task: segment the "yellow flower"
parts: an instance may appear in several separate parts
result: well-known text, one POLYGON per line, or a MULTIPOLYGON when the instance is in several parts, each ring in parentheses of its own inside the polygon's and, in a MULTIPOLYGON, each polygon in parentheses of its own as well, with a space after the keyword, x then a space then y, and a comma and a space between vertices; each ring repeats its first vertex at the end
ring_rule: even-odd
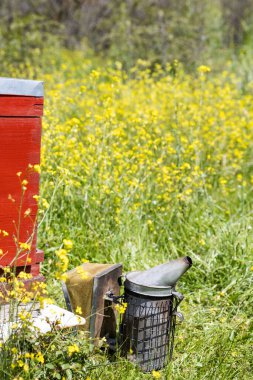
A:
POLYGON ((25 179, 24 179, 21 184, 24 186, 26 186, 28 183, 29 182, 25 179))
POLYGON ((211 71, 211 68, 207 66, 203 65, 202 65, 197 68, 197 69, 199 73, 207 73, 211 71))
POLYGON ((73 242, 71 240, 63 239, 64 248, 68 250, 71 250, 73 247, 73 242))
POLYGON ((24 366, 24 362, 22 360, 18 360, 17 363, 19 367, 23 367, 24 366))
POLYGON ((19 242, 20 249, 21 248, 24 250, 30 250, 31 248, 31 244, 29 244, 25 242, 19 242))
POLYGON ((127 306, 127 303, 123 303, 121 304, 117 304, 116 303, 115 308, 119 313, 120 314, 124 314, 126 310, 127 306))
POLYGON ((20 177, 22 173, 21 171, 20 171, 15 174, 19 177, 20 177))
POLYGON ((82 308, 79 306, 77 306, 75 312, 78 314, 82 314, 82 308))
POLYGON ((42 353, 40 352, 38 352, 36 356, 36 359, 38 362, 43 364, 45 360, 44 361, 44 357, 42 353))
POLYGON ((15 199, 13 198, 11 194, 9 194, 8 197, 8 199, 14 203, 15 203, 15 199))
POLYGON ((68 356, 72 356, 74 353, 78 353, 80 350, 78 346, 76 345, 78 344, 74 344, 70 346, 68 346, 68 356))
POLYGON ((64 272, 67 270, 69 262, 69 260, 67 256, 68 254, 66 249, 61 248, 58 250, 56 250, 56 256, 61 260, 56 264, 58 268, 64 272))
POLYGON ((40 165, 39 164, 35 164, 33 167, 34 171, 38 173, 42 172, 41 171, 40 165))
POLYGON ((30 215, 31 213, 31 208, 28 208, 24 213, 24 217, 26 217, 30 215))
POLYGON ((62 281, 66 282, 68 277, 66 273, 58 273, 57 278, 62 281))
POLYGON ((79 274, 82 279, 86 279, 90 277, 90 273, 84 270, 85 269, 81 266, 78 266, 76 269, 77 273, 79 274))
POLYGON ((32 278, 32 275, 29 273, 27 273, 23 271, 22 271, 18 274, 18 278, 23 279, 28 279, 32 278))
POLYGON ((48 209, 50 205, 49 204, 45 198, 42 198, 42 206, 46 209, 48 209))
POLYGON ((160 379, 161 377, 161 373, 158 371, 153 370, 152 373, 153 378, 156 379, 160 379))

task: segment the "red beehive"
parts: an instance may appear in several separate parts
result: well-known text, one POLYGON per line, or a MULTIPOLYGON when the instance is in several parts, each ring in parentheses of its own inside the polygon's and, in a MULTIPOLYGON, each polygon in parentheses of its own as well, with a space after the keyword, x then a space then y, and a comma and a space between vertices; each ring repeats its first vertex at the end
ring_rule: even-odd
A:
POLYGON ((39 275, 39 264, 43 259, 43 252, 36 250, 37 233, 36 228, 36 220, 38 207, 36 196, 39 192, 39 171, 37 166, 40 162, 40 151, 43 105, 43 82, 27 80, 0 78, 0 250, 0 267, 9 266, 24 267, 34 275, 39 275))

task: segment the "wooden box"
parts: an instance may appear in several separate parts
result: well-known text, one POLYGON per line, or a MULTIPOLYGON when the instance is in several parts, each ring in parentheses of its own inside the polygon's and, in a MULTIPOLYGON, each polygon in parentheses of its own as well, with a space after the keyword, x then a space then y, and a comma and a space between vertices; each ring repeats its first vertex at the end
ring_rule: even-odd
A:
POLYGON ((39 264, 43 259, 43 252, 36 250, 37 231, 36 222, 38 207, 36 197, 39 192, 39 171, 40 155, 41 133, 43 106, 43 82, 5 78, 0 78, 0 268, 7 266, 30 267, 29 271, 35 275, 39 275, 39 264))
POLYGON ((115 308, 115 304, 108 300, 107 293, 111 291, 115 297, 119 296, 120 292, 120 286, 119 281, 122 274, 122 264, 106 264, 86 263, 66 273, 66 284, 63 282, 63 287, 66 303, 69 310, 75 312, 80 306, 81 315, 86 319, 86 323, 84 329, 89 332, 91 337, 95 339, 106 337, 108 343, 115 340, 116 336, 116 326, 117 314, 115 308))

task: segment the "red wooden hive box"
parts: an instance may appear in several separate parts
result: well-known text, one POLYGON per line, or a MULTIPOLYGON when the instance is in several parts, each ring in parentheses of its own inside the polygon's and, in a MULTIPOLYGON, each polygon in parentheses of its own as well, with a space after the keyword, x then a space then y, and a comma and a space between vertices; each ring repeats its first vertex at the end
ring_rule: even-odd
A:
POLYGON ((36 250, 37 231, 36 222, 38 206, 36 196, 39 192, 39 173, 38 166, 40 162, 40 155, 41 133, 43 106, 43 82, 27 80, 4 78, 0 78, 0 268, 7 266, 14 266, 32 273, 34 277, 39 275, 39 264, 43 259, 43 252, 36 250))

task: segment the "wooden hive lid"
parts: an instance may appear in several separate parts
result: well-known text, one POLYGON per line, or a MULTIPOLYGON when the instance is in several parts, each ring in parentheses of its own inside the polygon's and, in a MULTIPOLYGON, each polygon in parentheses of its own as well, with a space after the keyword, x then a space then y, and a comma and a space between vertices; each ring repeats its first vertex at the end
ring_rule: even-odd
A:
POLYGON ((44 86, 42 81, 28 80, 24 79, 20 79, 8 78, 0 77, 0 95, 9 95, 24 96, 43 97, 44 93, 44 86))

